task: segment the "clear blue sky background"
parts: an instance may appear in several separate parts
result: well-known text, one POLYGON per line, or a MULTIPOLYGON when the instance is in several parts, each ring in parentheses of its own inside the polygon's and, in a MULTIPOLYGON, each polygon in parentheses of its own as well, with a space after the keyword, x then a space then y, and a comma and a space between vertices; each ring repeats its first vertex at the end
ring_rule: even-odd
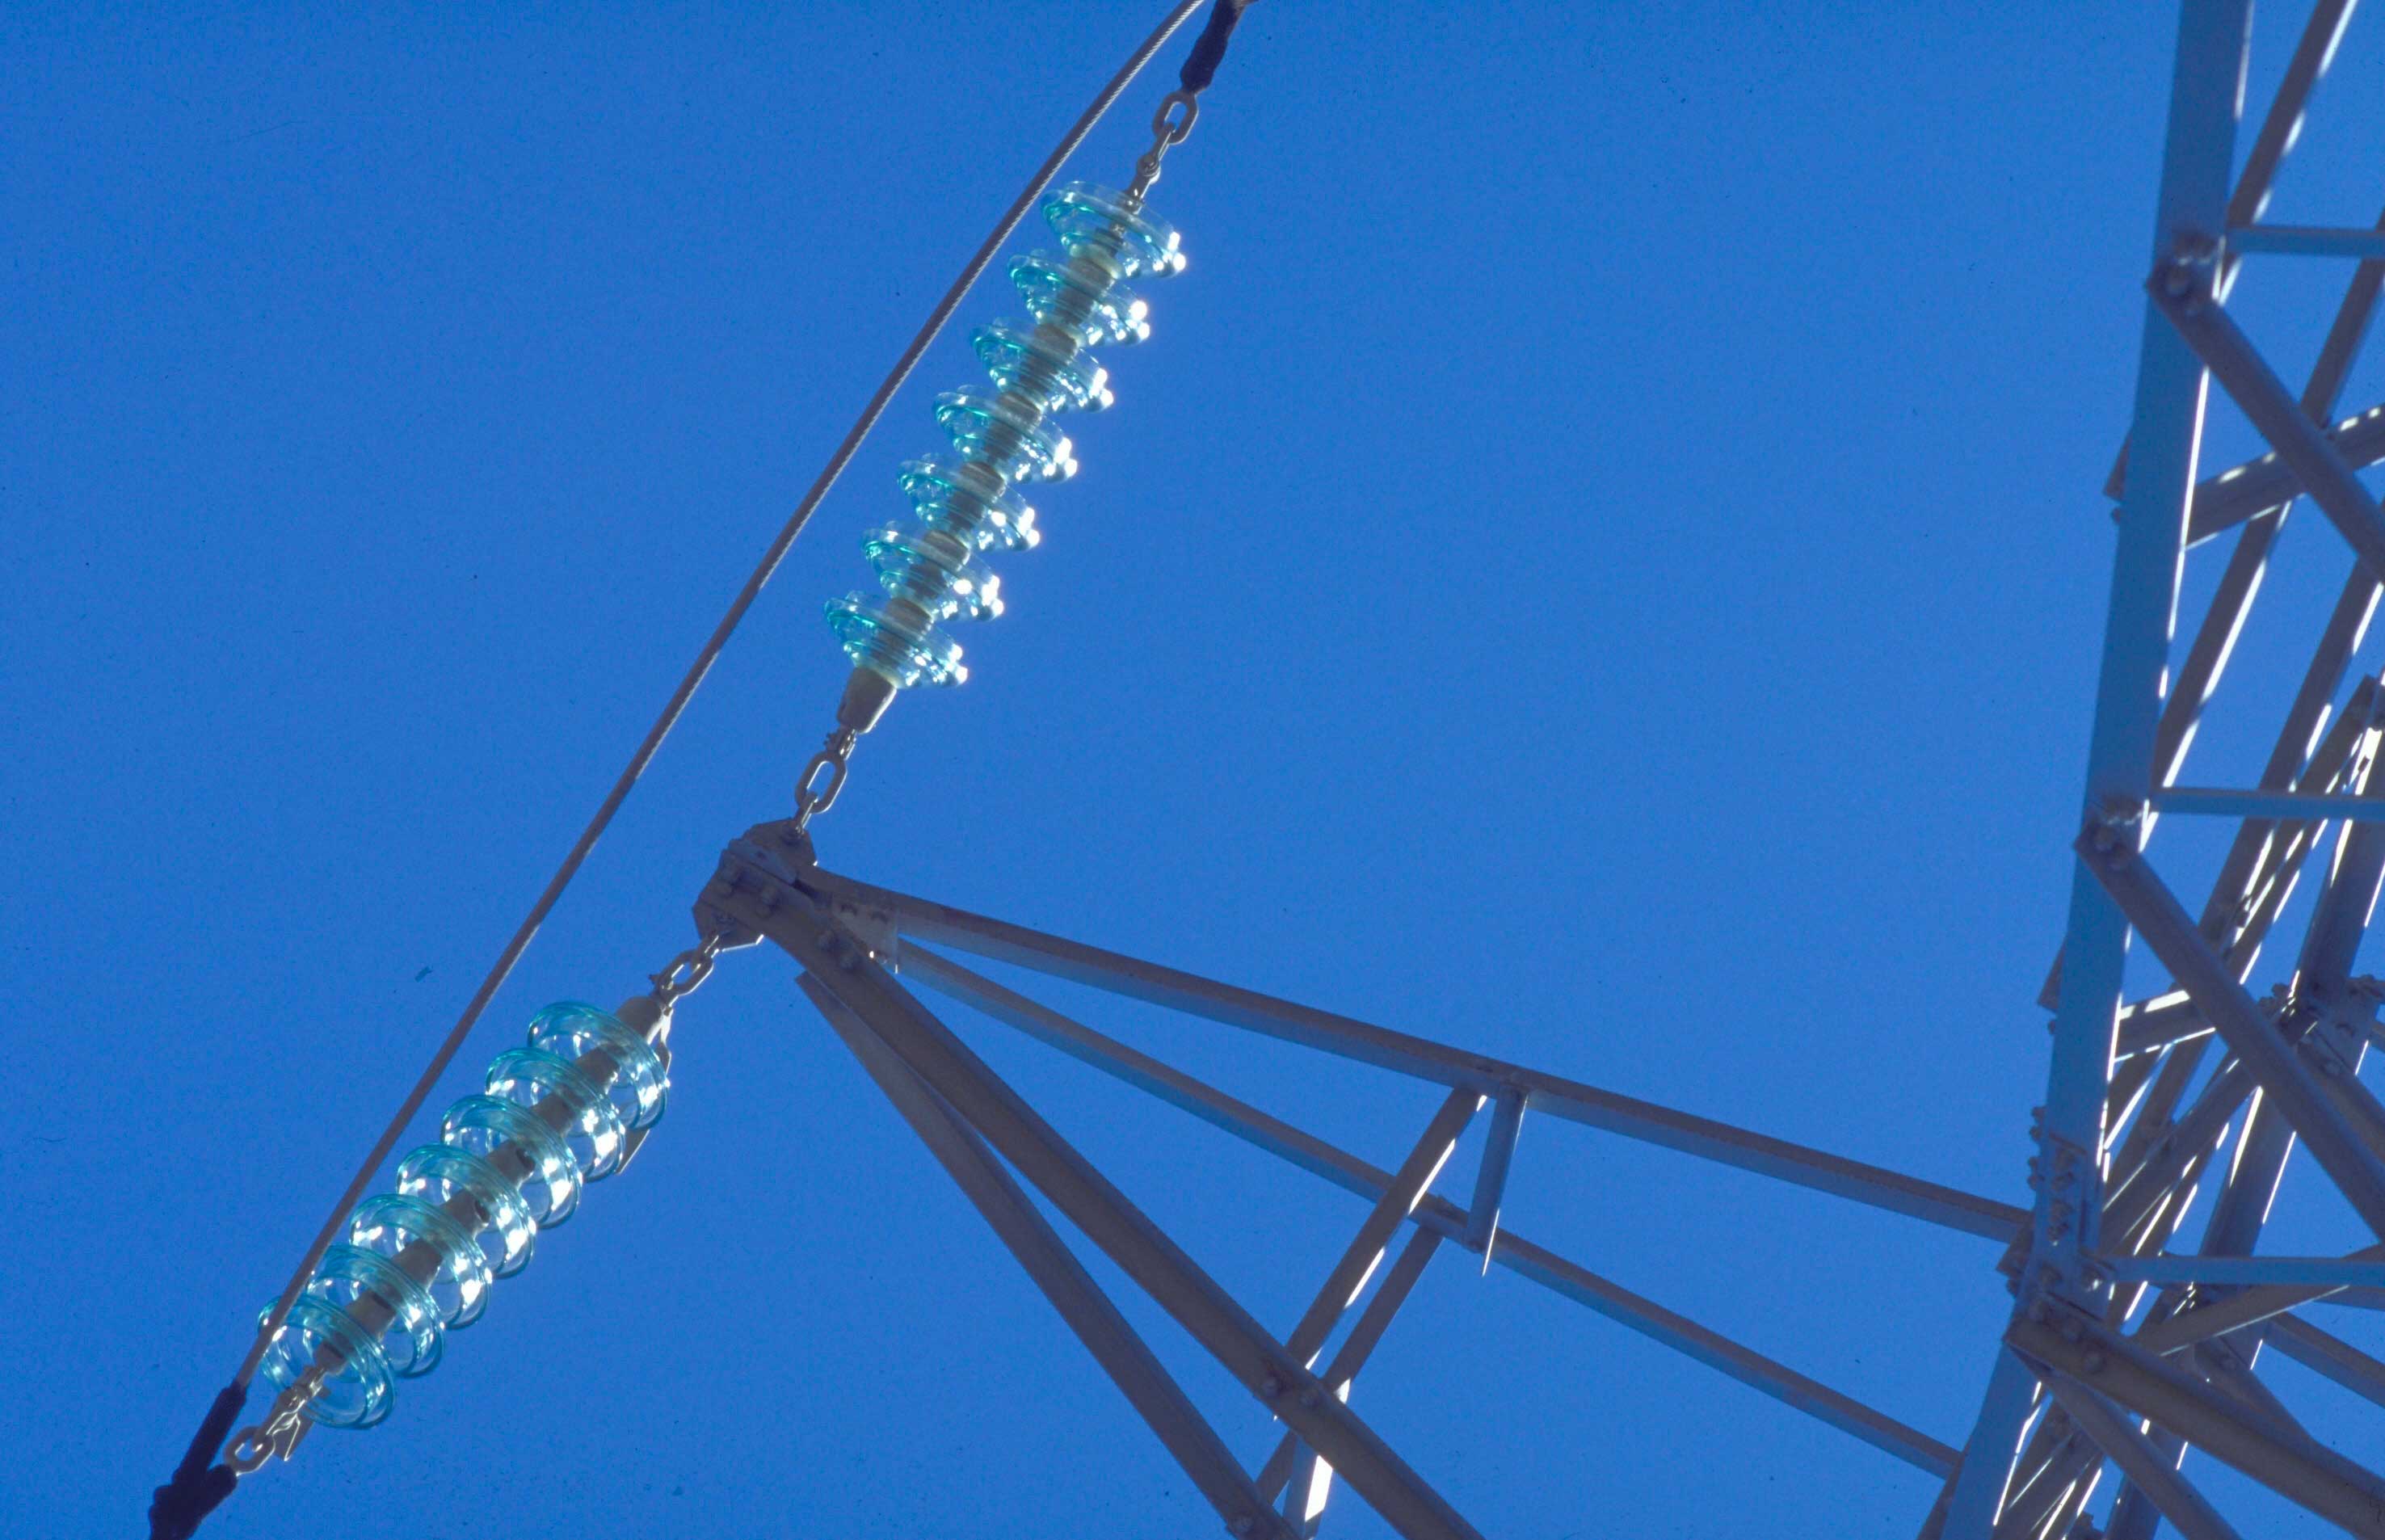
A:
MULTIPOLYGON (((1153 294, 1155 339, 1111 357, 1118 409, 1074 424, 1084 473, 1042 496, 1047 543, 1003 564, 1011 614, 969 634, 971 682, 900 700, 820 833, 836 868, 2017 1201, 2047 1040, 2032 1000, 2059 927, 2110 544, 2100 484, 2125 423, 2174 23, 2169 6, 1318 6, 1264 0, 1155 198, 1193 261, 1153 294)), ((29 1537, 127 1535, 325 1208, 849 416, 1018 183, 1153 16, 1076 1, 1032 6, 62 9, 0 14, 0 888, 16 1092, 0 1153, 1 1530, 29 1537)), ((210 1534, 937 1536, 1079 1530, 1136 1539, 1211 1534, 1216 1521, 796 995, 785 961, 741 953, 681 1012, 673 1110, 634 1171, 599 1188, 375 1432, 324 1435, 238 1494, 210 1534)), ((1393 1329, 1355 1403, 1491 1535, 1909 1535, 1935 1482, 1530 1284, 1445 1254, 1393 1329)), ((1541 1120, 1526 1126, 1510 1223, 1953 1444, 1965 1436, 2004 1301, 1990 1245, 1541 1120)), ((893 465, 935 442, 927 396, 974 376, 965 326, 1018 308, 998 280, 974 297, 816 522, 432 1105, 462 1094, 544 1001, 622 998, 692 936, 686 908, 726 838, 783 812, 843 677, 818 606, 866 579, 855 538, 898 507, 893 465)), ((990 1025, 963 1030, 1267 1321, 1288 1330, 1365 1205, 990 1025)), ((1055 990, 1060 1004, 1390 1165, 1430 1113, 1433 1091, 1207 1026, 1055 990)), ((2287 537, 2272 613, 2248 634, 2202 775, 2253 765, 2345 558, 2315 520, 2287 537)), ((2279 218, 2370 219, 2385 29, 2364 19, 2282 183, 2279 218)), ((1237 1449, 1255 1460, 1273 1431, 1146 1307, 1130 1306, 1237 1449)), ((2316 285, 2263 269, 2244 296, 2298 374, 2326 311, 2316 285)), ((1122 182, 1182 43, 1083 153, 1077 174, 1122 182)), ((2291 37, 2266 19, 2254 89, 2273 81, 2291 37)), ((1330 1533, 1386 1533, 1339 1497, 1330 1533)))

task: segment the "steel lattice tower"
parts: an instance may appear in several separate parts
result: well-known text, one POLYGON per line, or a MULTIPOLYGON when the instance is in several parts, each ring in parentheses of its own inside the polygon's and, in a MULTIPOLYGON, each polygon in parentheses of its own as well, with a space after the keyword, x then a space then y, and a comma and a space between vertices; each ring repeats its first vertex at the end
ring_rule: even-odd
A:
POLYGON ((2371 789, 2385 732, 2385 685, 2354 667, 2385 582, 2385 515, 2356 472, 2385 458, 2385 407, 2339 422, 2339 399, 2385 284, 2385 219, 2373 229, 2264 224, 2268 194, 2350 16, 2350 0, 2319 3, 2238 168, 2249 31, 2247 0, 2184 0, 2133 409, 2116 493, 2117 545, 2080 822, 2070 910, 2045 1003, 2054 1010, 2052 1057, 2024 1208, 1496 1058, 893 891, 821 868, 803 817, 759 825, 730 844, 693 905, 703 958, 769 941, 800 966, 802 990, 1236 1535, 1314 1535, 1340 1483, 1414 1540, 1468 1540, 1477 1534, 1425 1473, 1369 1427, 1352 1387, 1437 1252, 1455 1248, 1581 1304, 1943 1481, 1922 1540, 2145 1539, 2165 1521, 2193 1540, 2237 1534, 2198 1491, 2182 1453, 2198 1449, 2354 1534, 2385 1535, 2385 1481, 2315 1439, 2257 1373, 2269 1348, 2385 1407, 2385 1366, 2322 1328, 2303 1305, 2385 1299, 2385 1107, 2358 1079, 2385 992, 2354 964, 2385 871, 2385 788, 2371 789), (1973 1429, 1956 1448, 1621 1286, 1503 1226, 1500 1215, 1520 1128, 1531 1115, 1576 1122, 1994 1242, 2016 1299, 1973 1429), (1304 1313, 1282 1337, 1257 1321, 955 1033, 921 995, 973 1009, 1358 1196, 1368 1206, 1304 1313), (1429 1083, 1445 1095, 1396 1168, 1383 1169, 954 959, 956 953, 1111 993, 1429 1083), (2350 545, 2353 567, 2254 786, 2181 784, 2187 754, 2291 508, 2306 496, 2350 545), (1249 1471, 1094 1280, 1030 1189, 1155 1300, 1281 1426, 1271 1455, 1249 1471), (2338 263, 2349 287, 2298 395, 2226 306, 2248 261, 2338 263), (2261 1255, 2258 1245, 2282 1171, 2299 1146, 2365 1225, 2334 1258, 2261 1255), (2231 820, 2236 833, 2198 913, 2187 909, 2154 830, 2166 818, 2231 820), (2212 381, 2266 442, 2267 453, 2216 470, 2201 462, 2212 381), (2264 945, 2305 874, 2319 894, 2290 966, 2264 945), (2186 560, 2223 564, 2206 614, 2183 636, 2176 622, 2186 560), (2124 967, 2132 936, 2157 959, 2169 986, 2132 996, 2124 967), (1471 1159, 1435 1189, 1464 1140, 1471 1159))

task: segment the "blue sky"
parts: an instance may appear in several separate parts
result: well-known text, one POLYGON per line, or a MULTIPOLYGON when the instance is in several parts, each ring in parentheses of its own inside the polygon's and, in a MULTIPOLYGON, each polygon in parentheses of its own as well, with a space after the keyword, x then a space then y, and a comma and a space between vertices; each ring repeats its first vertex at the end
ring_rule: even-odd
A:
MULTIPOLYGON (((1311 6, 1264 0, 1154 197, 1192 261, 1151 290, 1153 340, 1108 357, 1119 405, 1072 425, 1083 473, 1039 495, 1046 542, 1002 564, 1009 615, 968 632, 970 682, 898 700, 818 833, 830 867, 2018 1202, 2047 1039, 2033 998, 2059 930, 2109 555, 2103 479, 2126 422, 2173 24, 2168 6, 1311 6)), ((127 1534, 308 1235, 778 523, 983 228, 1152 17, 1074 2, 1043 6, 11 10, 0 17, 0 550, 15 577, 0 613, 0 889, 20 1090, 0 1163, 10 1534, 127 1534)), ((236 1495, 209 1533, 955 1535, 1066 1525, 1130 1537, 1209 1534, 1214 1519, 796 994, 786 961, 739 954, 681 1011, 670 1118, 371 1433, 324 1435, 236 1495)), ((1353 1403, 1487 1534, 1515 1536, 1909 1535, 1932 1480, 1526 1283, 1444 1255, 1394 1327, 1353 1403)), ((1508 1215, 1515 1228, 1934 1434, 1961 1442, 2005 1304, 1992 1246, 1543 1121, 1527 1122, 1508 1215)), ((856 538, 899 508, 894 465, 937 442, 928 397, 977 376, 965 329, 1018 308, 997 279, 974 296, 835 492, 432 1104, 458 1096, 549 999, 619 1000, 692 938, 686 909, 726 839, 786 810, 844 675, 818 607, 867 580, 856 538)), ((1365 1205, 980 1020, 955 1023, 1265 1321, 1288 1330, 1365 1205)), ((1431 1088, 1060 988, 1052 1001, 1389 1166, 1432 1112, 1431 1088)), ((2345 557, 2310 518, 2291 527, 2193 780, 2254 765, 2345 557)), ((2357 224, 2373 217, 2375 20, 2357 22, 2280 188, 2278 219, 2357 224)), ((1100 1264, 1235 1449, 1257 1459, 1273 1430, 1100 1264)), ((2326 314, 2315 282, 2262 269, 2241 303, 2299 371, 2326 314)), ((1087 146, 1074 174, 1122 182, 1181 43, 1087 146)), ((2262 102, 2298 22, 2263 19, 2254 83, 2262 102)), ((1328 1533, 1388 1533, 1342 1494, 1328 1533)))

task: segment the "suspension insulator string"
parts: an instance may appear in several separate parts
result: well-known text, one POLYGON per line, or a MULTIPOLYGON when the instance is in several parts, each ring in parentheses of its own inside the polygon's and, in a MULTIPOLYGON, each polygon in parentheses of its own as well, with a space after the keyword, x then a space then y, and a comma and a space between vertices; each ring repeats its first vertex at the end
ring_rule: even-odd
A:
POLYGON ((548 1007, 529 1026, 528 1045, 501 1053, 487 1072, 485 1093, 458 1099, 442 1118, 440 1142, 415 1148, 398 1165, 395 1188, 357 1207, 343 1241, 330 1246, 262 1357, 259 1372, 281 1390, 265 1421, 240 1432, 227 1453, 233 1472, 248 1474, 277 1456, 286 1460, 312 1424, 364 1429, 381 1421, 393 1408, 395 1379, 427 1374, 442 1358, 446 1334, 479 1320, 493 1284, 527 1266, 539 1235, 571 1218, 587 1185, 621 1171, 666 1109, 672 1005, 707 975, 721 941, 716 936, 656 974, 656 989, 611 1012, 570 1001, 548 1007))
POLYGON ((1125 282, 1179 274, 1187 263, 1177 232, 1144 208, 1168 151, 1189 138, 1230 35, 1249 0, 1215 0, 1207 26, 1153 120, 1154 140, 1123 192, 1078 181, 1047 195, 1042 208, 1061 249, 1014 257, 1006 269, 1032 321, 998 320, 973 332, 971 342, 995 389, 968 385, 935 397, 934 417, 955 448, 903 463, 897 481, 912 507, 913 522, 872 529, 862 544, 884 595, 848 595, 825 606, 829 624, 853 664, 830 732, 794 783, 795 825, 801 831, 835 802, 858 740, 876 726, 897 694, 917 684, 955 685, 967 680, 961 646, 944 629, 955 620, 992 620, 1005 609, 999 580, 982 559, 989 551, 1030 549, 1042 539, 1034 510, 1020 495, 1028 483, 1066 480, 1078 470, 1072 442, 1054 425, 1063 411, 1100 411, 1113 403, 1107 374, 1090 349, 1139 343, 1150 335, 1145 304, 1125 282))
MULTIPOLYGON (((415 1276, 431 1252, 440 1251, 435 1221, 410 1232, 403 1221, 414 1209, 391 1217, 365 1238, 382 1247, 394 1244, 395 1256, 357 1244, 359 1220, 350 1219, 364 1192, 706 677, 709 670, 895 393, 962 300, 1070 156, 1157 52, 1200 6, 1201 0, 1177 0, 1160 24, 1131 53, 1045 159, 921 326, 773 540, 616 781, 360 1167, 279 1297, 265 1310, 250 1347, 231 1384, 217 1396, 171 1481, 156 1489, 150 1512, 153 1540, 185 1540, 231 1490, 240 1472, 223 1461, 209 1462, 246 1400, 248 1384, 271 1354, 281 1377, 276 1409, 267 1421, 234 1436, 243 1465, 278 1453, 286 1459, 339 1381, 359 1407, 372 1405, 375 1386, 384 1390, 378 1403, 385 1412, 385 1384, 371 1374, 371 1353, 380 1341, 363 1341, 355 1359, 334 1328, 328 1334, 298 1333, 317 1339, 303 1351, 284 1333, 346 1221, 352 1248, 392 1264, 395 1274, 432 1295, 435 1314, 480 1277, 460 1248, 426 1280, 415 1276)), ((527 1149, 501 1140, 488 1150, 485 1162, 505 1172, 535 1158, 527 1149)), ((856 730, 837 752, 838 737, 830 735, 833 767, 818 804, 824 807, 841 784, 856 730)), ((512 1104, 556 1138, 563 1136, 549 1123, 552 1088, 534 1079, 521 1083, 541 1090, 541 1100, 527 1108, 512 1104)), ((381 1314, 383 1290, 363 1287, 352 1277, 334 1281, 356 1296, 381 1301, 365 1313, 381 1314)), ((370 1263, 349 1262, 392 1293, 414 1297, 370 1263)), ((365 1334, 385 1340, 405 1311, 390 1308, 378 1332, 365 1334)), ((628 1129, 618 1168, 635 1148, 644 1128, 628 1129)), ((472 1222, 441 1206, 424 1205, 461 1228, 472 1222)), ((672 995, 662 978, 656 993, 665 1020, 672 995)), ((487 1215, 477 1193, 454 1200, 487 1215)), ((590 1051, 601 1062, 621 1066, 602 1048, 590 1051)), ((1214 0, 1215 6, 1240 11, 1238 0, 1214 0)), ((685 988, 709 970, 709 954, 685 988)), ((544 1181, 544 1171, 520 1172, 520 1179, 544 1181)), ((576 1087, 557 1108, 576 1104, 576 1087)), ((603 1120, 591 1102, 580 1111, 603 1120)), ((611 1080, 595 1088, 609 1098, 611 1080)), ((1214 13, 1205 38, 1218 30, 1214 13)), ((409 1333, 420 1331, 422 1322, 408 1321, 409 1333)), ((434 1323, 443 1332, 456 1316, 434 1323)))

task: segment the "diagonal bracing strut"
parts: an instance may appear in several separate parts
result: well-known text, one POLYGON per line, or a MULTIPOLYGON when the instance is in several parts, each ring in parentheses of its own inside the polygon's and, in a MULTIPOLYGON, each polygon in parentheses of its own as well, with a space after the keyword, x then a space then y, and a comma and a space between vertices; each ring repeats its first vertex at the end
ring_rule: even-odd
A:
MULTIPOLYGON (((913 944, 902 951, 905 969, 932 988, 1365 1198, 1377 1201, 1392 1187, 1392 1174, 1164 1063, 913 944)), ((1933 1438, 1535 1244, 1504 1229, 1488 1260, 1935 1475, 1944 1476, 1954 1467, 1954 1451, 1933 1438)), ((1447 1201, 1429 1196, 1409 1215, 1415 1226, 1465 1246, 1472 1219, 1447 1201)), ((1345 1377, 1329 1369, 1329 1383, 1345 1377)))
POLYGON ((871 954, 835 922, 828 906, 744 854, 747 841, 732 846, 699 904, 706 924, 730 923, 768 938, 795 958, 981 1137, 1117 1263, 1263 1404, 1327 1459, 1375 1509, 1408 1540, 1480 1540, 1476 1531, 1416 1472, 987 1066, 891 976, 871 954))
POLYGON ((834 995, 808 973, 798 982, 836 1033, 986 1220, 1236 1535, 1290 1540, 1286 1527, 1268 1507, 1271 1498, 1248 1479, 1223 1442, 980 1138, 834 995))

